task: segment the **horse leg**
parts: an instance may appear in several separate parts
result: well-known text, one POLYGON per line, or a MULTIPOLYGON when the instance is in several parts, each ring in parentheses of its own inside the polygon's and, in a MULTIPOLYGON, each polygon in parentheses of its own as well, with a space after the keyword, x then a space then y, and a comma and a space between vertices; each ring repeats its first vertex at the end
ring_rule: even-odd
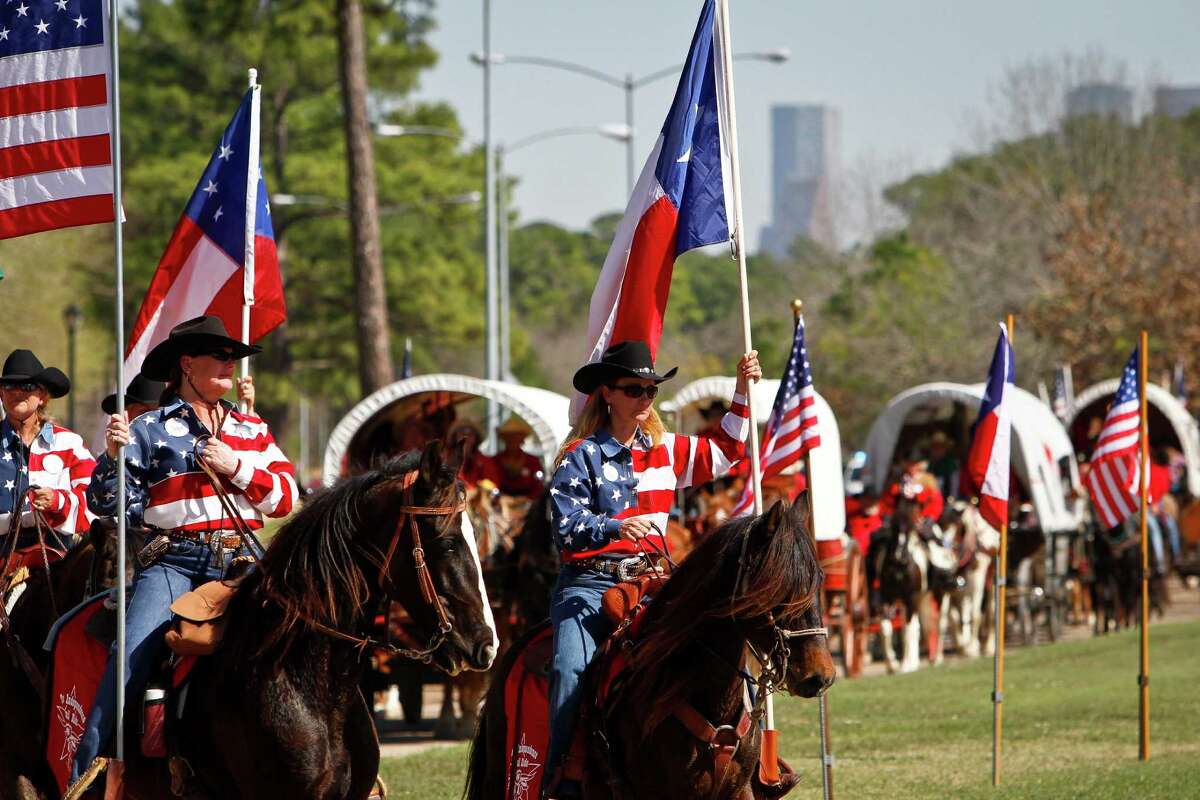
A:
POLYGON ((445 678, 442 682, 443 699, 438 718, 434 725, 434 733, 436 737, 445 739, 456 738, 456 717, 453 704, 454 696, 454 690, 453 681, 449 678, 445 678))
POLYGON ((886 667, 889 674, 893 674, 898 671, 899 667, 894 648, 893 641, 893 627, 892 618, 886 609, 880 620, 880 634, 882 641, 886 667))
POLYGON ((944 596, 939 604, 934 592, 925 592, 918 601, 918 615, 921 631, 927 638, 927 643, 929 658, 932 665, 937 666, 943 662, 944 654, 944 638, 941 634, 941 621, 945 614, 938 614, 935 622, 935 613, 940 608, 948 608, 948 596, 944 596))
POLYGON ((996 593, 993 589, 987 586, 986 578, 980 582, 984 586, 983 591, 984 599, 977 640, 982 642, 983 656, 992 657, 995 653, 996 646, 995 627, 995 615, 996 593))
POLYGON ((977 658, 980 654, 980 634, 983 627, 981 616, 984 612, 985 585, 988 563, 985 556, 978 555, 974 567, 968 573, 960 607, 963 618, 962 634, 964 655, 969 658, 977 658))
MULTIPOLYGON (((901 673, 915 672, 919 667, 919 658, 921 623, 919 614, 915 613, 916 609, 907 609, 906 614, 906 622, 904 630, 904 653, 901 668, 901 673)), ((921 601, 917 601, 919 606, 921 601)))

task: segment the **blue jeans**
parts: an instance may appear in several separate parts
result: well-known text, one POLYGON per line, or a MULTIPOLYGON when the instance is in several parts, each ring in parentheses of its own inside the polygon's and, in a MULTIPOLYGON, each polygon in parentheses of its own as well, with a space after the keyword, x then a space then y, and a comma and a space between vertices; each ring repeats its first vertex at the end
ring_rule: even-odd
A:
POLYGON ((553 592, 550 615, 554 630, 549 692, 550 718, 550 741, 546 763, 546 776, 553 775, 570 749, 576 726, 580 700, 579 684, 582 674, 595 655, 598 644, 612 633, 612 625, 601 610, 601 599, 605 591, 616 584, 616 578, 597 571, 564 565, 553 592))
MULTIPOLYGON (((127 699, 139 697, 144 690, 164 646, 163 638, 173 618, 170 606, 179 597, 203 583, 222 578, 235 553, 226 550, 224 560, 218 561, 215 553, 205 544, 174 540, 164 555, 155 563, 135 575, 126 615, 126 636, 127 652, 125 682, 127 699)), ((114 734, 116 707, 116 648, 114 643, 93 707, 87 719, 84 732, 75 754, 71 777, 72 782, 83 773, 114 734)))
POLYGON ((1152 512, 1147 515, 1147 525, 1149 537, 1149 542, 1153 555, 1153 560, 1150 565, 1152 574, 1157 573, 1165 565, 1163 548, 1164 548, 1162 531, 1157 518, 1152 512))
POLYGON ((1177 520, 1171 514, 1165 513, 1155 515, 1166 532, 1173 560, 1177 565, 1181 558, 1182 546, 1181 535, 1177 520))

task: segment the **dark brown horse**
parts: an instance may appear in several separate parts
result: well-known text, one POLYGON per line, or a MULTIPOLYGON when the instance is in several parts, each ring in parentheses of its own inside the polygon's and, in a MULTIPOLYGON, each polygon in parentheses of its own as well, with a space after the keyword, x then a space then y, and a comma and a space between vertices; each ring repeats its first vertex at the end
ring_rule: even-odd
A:
MULTIPOLYGON (((97 520, 87 535, 60 560, 51 564, 49 575, 36 568, 21 587, 11 613, 11 637, 0 633, 0 698, 4 698, 4 713, 0 715, 0 798, 41 798, 55 794, 53 777, 46 766, 42 716, 43 681, 47 666, 47 656, 42 646, 56 618, 54 610, 65 612, 92 595, 116 585, 116 546, 115 527, 107 520, 97 520)), ((132 571, 133 559, 142 538, 131 531, 127 541, 127 566, 132 571)))
MULTIPOLYGON (((648 605, 628 667, 611 691, 605 708, 585 712, 580 725, 588 742, 584 798, 707 798, 729 800, 750 796, 762 736, 756 724, 739 736, 727 768, 718 769, 714 751, 680 720, 685 708, 714 726, 737 726, 743 715, 744 665, 753 652, 766 661, 778 687, 798 696, 815 697, 833 683, 835 672, 825 636, 820 634, 821 614, 818 601, 822 575, 801 506, 778 503, 764 516, 730 521, 708 535, 648 605)), ((506 765, 503 681, 521 649, 515 645, 503 660, 488 696, 473 746, 466 790, 468 800, 497 800, 504 796, 506 765)), ((584 681, 594 681, 598 674, 592 668, 584 681)))

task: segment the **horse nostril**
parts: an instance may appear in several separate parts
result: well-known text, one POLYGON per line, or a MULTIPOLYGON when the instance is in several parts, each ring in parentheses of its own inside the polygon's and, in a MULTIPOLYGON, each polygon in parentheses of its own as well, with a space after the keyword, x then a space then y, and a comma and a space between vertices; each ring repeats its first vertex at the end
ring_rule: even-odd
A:
POLYGON ((475 651, 475 661, 476 665, 486 669, 492 665, 496 655, 496 649, 492 642, 489 641, 477 647, 475 651))

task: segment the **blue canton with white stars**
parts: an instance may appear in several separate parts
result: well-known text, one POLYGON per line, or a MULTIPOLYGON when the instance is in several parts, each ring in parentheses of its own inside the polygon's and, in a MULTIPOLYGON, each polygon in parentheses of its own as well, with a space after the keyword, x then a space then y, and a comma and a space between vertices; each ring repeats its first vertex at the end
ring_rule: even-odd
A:
MULTIPOLYGON (((615 538, 621 523, 614 517, 637 505, 637 479, 634 473, 632 451, 602 430, 585 439, 573 450, 567 454, 553 475, 550 485, 552 527, 560 550, 579 552, 601 548, 615 538)), ((638 430, 638 445, 648 449, 651 445, 650 438, 638 430)))
POLYGON ((104 28, 102 16, 102 0, 6 0, 0 8, 0 57, 100 44, 104 42, 104 28))
POLYGON ((1123 403, 1138 399, 1139 371, 1139 348, 1135 348, 1122 373, 1121 380, 1113 401, 1113 406, 1117 406, 1123 403))

